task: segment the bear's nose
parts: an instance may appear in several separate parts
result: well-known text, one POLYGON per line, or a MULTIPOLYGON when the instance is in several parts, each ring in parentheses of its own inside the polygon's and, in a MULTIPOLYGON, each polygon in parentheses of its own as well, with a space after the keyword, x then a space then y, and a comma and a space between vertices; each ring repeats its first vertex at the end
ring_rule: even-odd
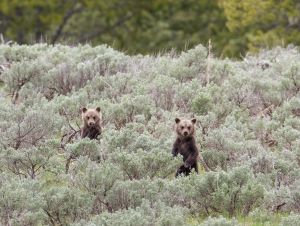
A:
POLYGON ((184 134, 184 136, 187 136, 188 134, 189 133, 185 131, 184 134))
POLYGON ((94 122, 90 122, 89 125, 90 126, 94 125, 94 122))

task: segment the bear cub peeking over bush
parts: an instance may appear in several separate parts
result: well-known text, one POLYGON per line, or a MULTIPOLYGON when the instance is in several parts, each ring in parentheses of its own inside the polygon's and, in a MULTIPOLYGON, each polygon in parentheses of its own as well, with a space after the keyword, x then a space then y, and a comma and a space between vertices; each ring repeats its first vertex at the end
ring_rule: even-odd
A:
POLYGON ((88 109, 84 107, 84 108, 81 109, 82 113, 83 126, 81 129, 81 138, 83 138, 87 137, 91 139, 97 139, 97 137, 101 134, 102 130, 101 126, 102 116, 100 107, 98 107, 95 109, 88 109))
POLYGON ((181 119, 177 118, 175 119, 176 125, 176 129, 177 137, 175 142, 173 146, 172 152, 173 156, 177 156, 179 152, 183 157, 184 162, 178 169, 176 173, 176 177, 177 177, 181 174, 185 174, 183 175, 188 176, 193 168, 198 174, 198 169, 197 162, 199 154, 198 150, 196 146, 194 135, 195 131, 195 127, 196 119, 190 119, 192 120, 185 119, 181 119))

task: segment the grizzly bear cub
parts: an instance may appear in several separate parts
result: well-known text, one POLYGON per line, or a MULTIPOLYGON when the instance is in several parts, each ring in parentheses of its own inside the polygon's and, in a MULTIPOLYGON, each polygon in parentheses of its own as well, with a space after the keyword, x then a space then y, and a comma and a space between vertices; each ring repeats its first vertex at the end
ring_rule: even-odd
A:
POLYGON ((81 138, 83 138, 87 137, 91 139, 97 139, 97 137, 101 134, 102 130, 101 126, 102 116, 101 112, 100 107, 98 107, 95 109, 88 109, 84 107, 84 108, 81 109, 82 113, 83 126, 81 129, 81 138))
POLYGON ((177 138, 173 146, 172 152, 173 156, 177 156, 179 152, 183 157, 183 162, 184 162, 178 169, 176 173, 177 178, 180 174, 184 174, 186 176, 190 174, 192 169, 194 169, 198 174, 198 167, 197 162, 199 154, 199 152, 196 146, 194 135, 195 131, 195 127, 196 119, 192 119, 190 120, 186 119, 182 119, 176 118, 175 120, 176 124, 176 128, 177 138))

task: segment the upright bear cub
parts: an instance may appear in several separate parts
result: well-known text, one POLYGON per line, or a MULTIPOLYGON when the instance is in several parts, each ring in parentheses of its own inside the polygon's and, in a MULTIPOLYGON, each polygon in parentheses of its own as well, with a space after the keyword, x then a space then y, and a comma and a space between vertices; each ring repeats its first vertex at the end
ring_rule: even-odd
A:
POLYGON ((83 109, 82 107, 82 114, 83 126, 81 129, 81 138, 83 138, 87 137, 91 139, 97 139, 97 137, 101 134, 102 130, 101 126, 102 116, 101 112, 100 107, 98 107, 95 109, 88 109, 84 107, 83 109))
POLYGON ((194 135, 195 131, 195 127, 196 119, 189 120, 176 118, 175 120, 176 124, 176 129, 177 137, 175 142, 173 146, 172 152, 173 156, 177 156, 179 152, 183 157, 183 162, 184 162, 178 169, 176 173, 176 177, 181 174, 185 174, 183 175, 188 176, 193 168, 198 174, 198 169, 197 162, 199 154, 199 152, 196 146, 194 135))

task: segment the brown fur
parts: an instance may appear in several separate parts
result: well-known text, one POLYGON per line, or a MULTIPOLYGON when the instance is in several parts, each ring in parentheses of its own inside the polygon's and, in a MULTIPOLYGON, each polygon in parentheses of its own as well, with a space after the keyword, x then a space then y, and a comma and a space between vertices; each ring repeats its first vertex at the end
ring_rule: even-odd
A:
POLYGON ((83 126, 81 129, 81 138, 83 138, 87 137, 91 139, 97 139, 97 137, 101 134, 102 130, 101 126, 102 116, 101 112, 100 107, 98 107, 95 109, 88 109, 84 107, 81 111, 82 111, 82 116, 83 126))
POLYGON ((179 152, 183 157, 183 162, 184 162, 178 169, 176 173, 176 177, 181 174, 188 176, 193 168, 198 174, 198 169, 197 162, 199 154, 199 152, 196 145, 194 136, 196 119, 189 120, 176 118, 175 120, 176 124, 176 129, 177 137, 175 143, 174 141, 172 152, 173 156, 177 156, 179 152))

